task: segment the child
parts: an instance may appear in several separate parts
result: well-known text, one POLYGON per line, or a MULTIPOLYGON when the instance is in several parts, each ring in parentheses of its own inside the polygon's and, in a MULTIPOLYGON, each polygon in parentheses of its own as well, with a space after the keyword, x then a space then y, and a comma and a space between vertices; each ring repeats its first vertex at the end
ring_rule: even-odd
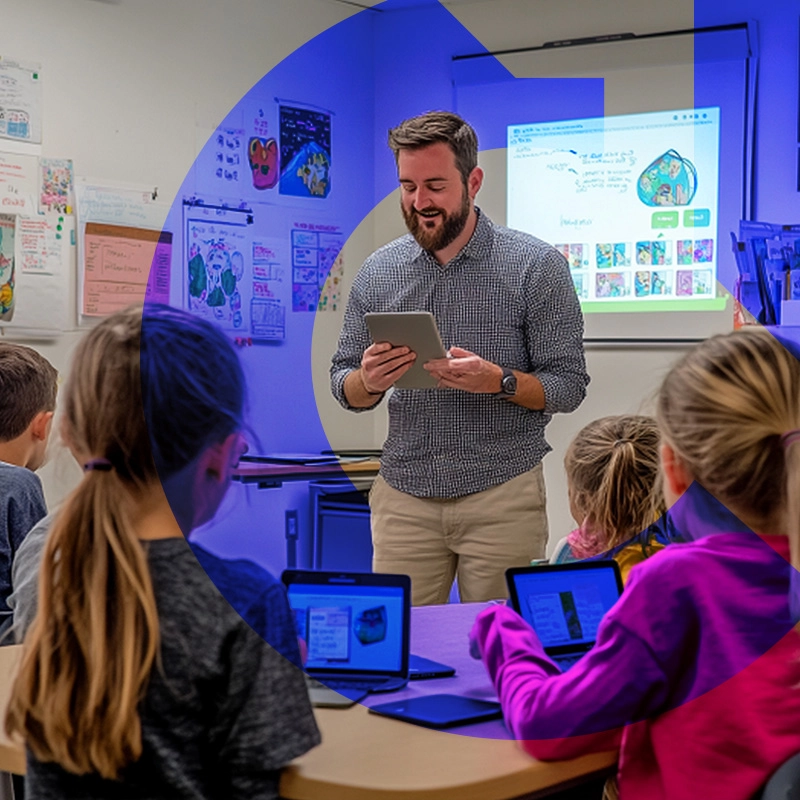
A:
POLYGON ((496 607, 480 612, 471 633, 472 652, 479 652, 499 694, 508 726, 537 759, 572 758, 593 751, 620 748, 618 779, 621 800, 750 799, 778 766, 800 749, 800 644, 790 611, 790 548, 796 565, 800 565, 800 363, 761 328, 710 338, 685 356, 670 372, 661 387, 657 416, 662 435, 661 456, 665 498, 678 517, 676 523, 693 541, 672 545, 635 568, 619 601, 602 621, 594 649, 563 675, 545 654, 534 632, 510 608, 496 607))
POLYGON ((10 614, 7 598, 11 592, 11 567, 16 551, 29 531, 47 512, 40 479, 34 473, 44 462, 46 448, 55 407, 57 387, 57 371, 47 360, 31 348, 20 345, 0 343, 0 624, 5 623, 10 614))
POLYGON ((174 309, 156 306, 119 312, 102 321, 79 344, 64 394, 64 437, 87 473, 61 509, 46 540, 40 568, 39 609, 25 642, 25 650, 6 719, 7 732, 23 736, 28 749, 25 797, 277 798, 280 767, 320 742, 302 673, 270 647, 235 612, 209 580, 186 542, 185 534, 214 517, 245 446, 241 435, 245 386, 237 356, 229 340, 211 324, 174 309))
POLYGON ((625 583, 632 567, 668 544, 665 520, 659 520, 665 509, 659 474, 659 432, 655 419, 647 416, 625 415, 604 417, 586 425, 571 442, 564 459, 568 483, 570 510, 579 528, 557 543, 549 563, 557 564, 595 557, 613 557, 619 564, 622 578, 625 583))

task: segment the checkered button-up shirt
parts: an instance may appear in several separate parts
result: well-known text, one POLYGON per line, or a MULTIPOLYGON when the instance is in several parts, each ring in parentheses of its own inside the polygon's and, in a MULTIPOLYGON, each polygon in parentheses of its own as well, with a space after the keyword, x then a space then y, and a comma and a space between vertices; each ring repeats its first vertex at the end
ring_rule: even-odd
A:
POLYGON ((545 410, 533 411, 497 397, 451 389, 393 390, 389 397, 389 434, 383 448, 381 474, 393 488, 420 497, 454 498, 477 492, 507 481, 535 467, 550 449, 543 434, 553 412, 571 412, 582 402, 588 382, 583 349, 583 318, 566 261, 554 248, 531 235, 495 225, 480 211, 476 228, 468 244, 447 265, 441 265, 408 234, 377 250, 368 258, 354 280, 331 373, 332 393, 344 407, 353 410, 343 393, 346 374, 359 367, 363 352, 372 343, 363 315, 368 312, 430 311, 437 321, 444 347, 462 347, 497 365, 536 375, 544 387, 545 410))

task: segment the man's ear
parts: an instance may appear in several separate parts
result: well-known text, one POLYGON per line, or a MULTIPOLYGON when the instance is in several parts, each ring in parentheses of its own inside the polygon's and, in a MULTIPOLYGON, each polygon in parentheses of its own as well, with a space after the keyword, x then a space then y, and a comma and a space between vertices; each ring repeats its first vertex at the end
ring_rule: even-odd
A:
POLYGON ((55 412, 50 411, 41 411, 35 415, 29 427, 34 438, 40 441, 46 440, 49 430, 49 426, 55 412))
POLYGON ((467 181, 468 196, 473 200, 474 200, 483 183, 484 173, 480 167, 475 167, 470 174, 467 181))
POLYGON ((660 447, 660 454, 665 493, 670 495, 677 499, 689 488, 694 479, 682 460, 669 443, 663 441, 660 447))

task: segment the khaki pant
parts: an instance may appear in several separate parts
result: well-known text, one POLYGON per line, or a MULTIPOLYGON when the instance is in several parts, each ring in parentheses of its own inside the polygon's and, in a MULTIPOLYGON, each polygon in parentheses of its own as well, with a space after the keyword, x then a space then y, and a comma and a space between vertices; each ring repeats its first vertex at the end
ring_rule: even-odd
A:
POLYGON ((543 471, 540 463, 534 469, 498 486, 459 498, 420 498, 395 490, 378 475, 370 493, 374 572, 408 574, 412 581, 412 601, 414 605, 445 604, 456 575, 462 602, 478 602, 507 596, 505 570, 510 567, 527 566, 532 558, 544 558, 548 534, 543 471))

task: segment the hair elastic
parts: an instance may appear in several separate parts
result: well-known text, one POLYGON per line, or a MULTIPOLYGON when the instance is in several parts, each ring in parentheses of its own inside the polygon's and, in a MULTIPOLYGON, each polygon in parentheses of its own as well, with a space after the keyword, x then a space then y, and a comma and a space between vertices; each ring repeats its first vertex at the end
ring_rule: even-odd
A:
POLYGON ((107 472, 113 470, 113 465, 108 459, 102 458, 95 458, 85 463, 83 466, 84 471, 100 471, 107 472))
POLYGON ((780 442, 784 449, 786 449, 793 444, 800 441, 800 429, 793 429, 782 434, 780 438, 780 442))

